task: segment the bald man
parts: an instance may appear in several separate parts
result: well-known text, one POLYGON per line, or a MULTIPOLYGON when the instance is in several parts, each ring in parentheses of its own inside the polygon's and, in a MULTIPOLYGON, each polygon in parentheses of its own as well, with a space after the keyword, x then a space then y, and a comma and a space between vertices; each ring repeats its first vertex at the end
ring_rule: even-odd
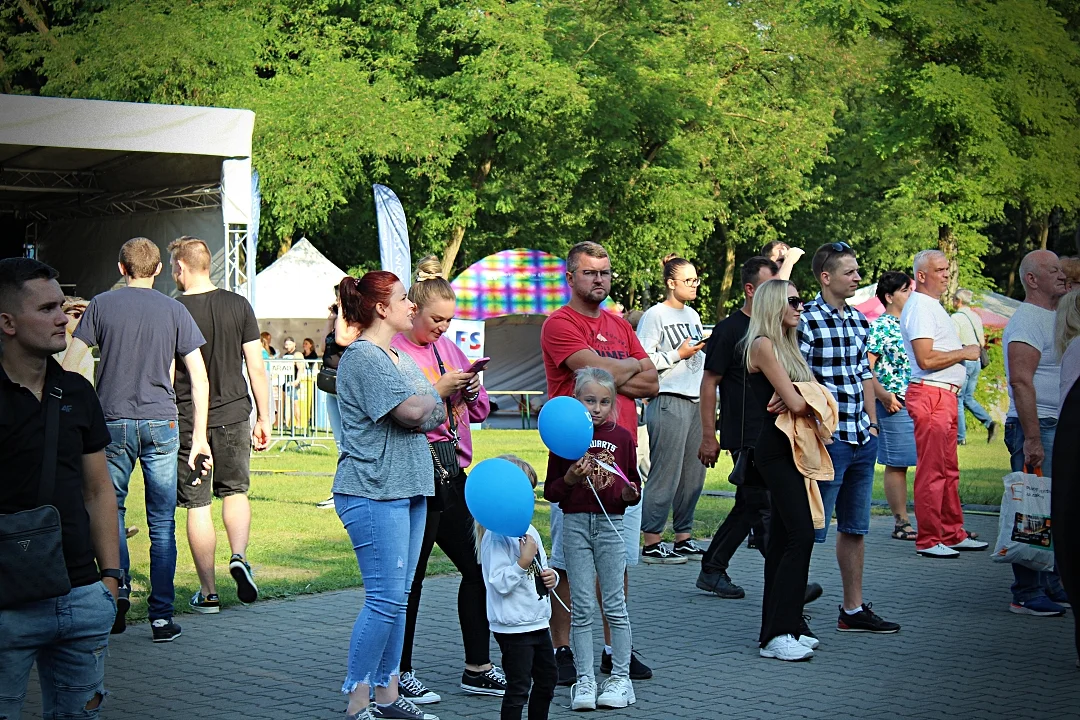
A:
MULTIPOLYGON (((1025 299, 1007 324, 1003 337, 1006 373, 1010 402, 1005 425, 1005 441, 1010 453, 1012 471, 1040 468, 1044 476, 1052 477, 1051 455, 1058 418, 1060 361, 1054 348, 1054 327, 1058 301, 1066 292, 1066 276, 1059 259, 1052 251, 1036 250, 1026 255, 1021 262, 1020 279, 1025 291, 1025 299)), ((1067 599, 1056 574, 1037 571, 1014 563, 1013 601, 1010 606, 1011 612, 1042 617, 1064 615, 1067 599)))
POLYGON ((969 538, 963 526, 963 514, 958 491, 959 471, 957 452, 958 412, 958 397, 967 375, 963 362, 980 359, 979 344, 962 345, 956 326, 939 302, 949 283, 949 261, 940 250, 925 250, 915 255, 913 267, 916 285, 901 313, 900 324, 905 349, 911 362, 911 379, 906 397, 906 406, 914 423, 917 458, 914 486, 915 511, 918 521, 916 552, 924 557, 940 559, 958 557, 960 551, 985 550, 989 544, 969 538))

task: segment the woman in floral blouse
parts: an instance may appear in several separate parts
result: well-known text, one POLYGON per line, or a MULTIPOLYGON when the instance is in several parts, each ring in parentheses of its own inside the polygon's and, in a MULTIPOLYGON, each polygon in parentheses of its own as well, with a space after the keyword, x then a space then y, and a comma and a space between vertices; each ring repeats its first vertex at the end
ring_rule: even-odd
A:
POLYGON ((886 311, 870 325, 867 343, 869 363, 875 374, 874 382, 878 422, 881 426, 878 451, 878 462, 885 466, 884 479, 885 495, 894 516, 893 539, 912 541, 916 540, 916 531, 912 528, 907 511, 907 469, 916 464, 916 449, 914 439, 914 425, 905 407, 904 400, 911 373, 899 326, 899 316, 912 290, 911 278, 903 272, 890 271, 883 274, 878 281, 876 294, 886 311))

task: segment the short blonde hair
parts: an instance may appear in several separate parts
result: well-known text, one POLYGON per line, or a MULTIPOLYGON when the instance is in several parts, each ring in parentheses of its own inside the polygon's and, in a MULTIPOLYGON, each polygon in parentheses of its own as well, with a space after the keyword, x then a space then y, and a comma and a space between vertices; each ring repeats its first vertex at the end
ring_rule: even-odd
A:
POLYGON ((581 254, 597 259, 609 258, 609 254, 601 244, 591 241, 584 241, 574 245, 568 253, 566 263, 566 271, 573 274, 579 267, 579 258, 581 254))
POLYGON ((210 273, 212 258, 208 247, 205 242, 198 238, 191 236, 182 236, 169 244, 168 251, 174 261, 182 261, 187 268, 197 272, 210 273))

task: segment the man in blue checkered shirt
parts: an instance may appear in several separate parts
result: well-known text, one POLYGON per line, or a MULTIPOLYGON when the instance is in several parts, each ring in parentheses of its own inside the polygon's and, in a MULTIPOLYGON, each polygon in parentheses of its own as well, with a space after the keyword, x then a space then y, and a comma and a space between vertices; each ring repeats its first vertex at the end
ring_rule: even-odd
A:
POLYGON ((820 543, 826 540, 829 520, 835 508, 837 523, 836 553, 843 584, 844 603, 840 608, 837 629, 844 632, 896 633, 901 626, 878 617, 862 597, 865 535, 869 532, 870 510, 878 441, 872 380, 866 352, 866 338, 870 324, 863 314, 846 303, 855 293, 861 279, 854 250, 843 241, 822 245, 812 258, 812 270, 821 287, 821 292, 804 306, 799 332, 801 349, 815 377, 833 393, 839 409, 839 426, 828 449, 835 471, 833 482, 819 482, 826 520, 826 528, 816 531, 816 541, 820 543))

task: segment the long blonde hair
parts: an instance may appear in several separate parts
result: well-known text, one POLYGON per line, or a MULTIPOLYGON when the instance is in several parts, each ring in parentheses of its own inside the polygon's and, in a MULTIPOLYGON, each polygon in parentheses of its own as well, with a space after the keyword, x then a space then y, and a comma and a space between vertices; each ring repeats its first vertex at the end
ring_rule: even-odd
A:
POLYGON ((605 389, 611 395, 611 410, 605 422, 609 422, 613 425, 617 424, 618 416, 618 396, 614 377, 608 372, 598 367, 586 366, 575 371, 575 381, 573 393, 575 398, 584 392, 585 386, 592 382, 605 389))
POLYGON ((1056 349, 1060 359, 1073 339, 1080 335, 1080 289, 1070 291, 1060 299, 1056 310, 1055 333, 1055 339, 1056 349))
POLYGON ((789 289, 795 288, 793 284, 785 280, 774 279, 761 284, 754 293, 749 327, 744 340, 744 357, 747 370, 752 367, 750 356, 752 344, 758 337, 767 337, 772 343, 775 357, 793 382, 805 382, 814 381, 814 376, 799 348, 798 328, 783 328, 782 319, 788 303, 789 289))
MULTIPOLYGON (((538 484, 538 477, 534 468, 528 462, 513 454, 504 454, 497 456, 497 458, 507 460, 521 469, 529 480, 534 490, 538 484)), ((481 554, 481 542, 486 530, 479 522, 474 520, 474 548, 478 562, 482 561, 481 554)))

